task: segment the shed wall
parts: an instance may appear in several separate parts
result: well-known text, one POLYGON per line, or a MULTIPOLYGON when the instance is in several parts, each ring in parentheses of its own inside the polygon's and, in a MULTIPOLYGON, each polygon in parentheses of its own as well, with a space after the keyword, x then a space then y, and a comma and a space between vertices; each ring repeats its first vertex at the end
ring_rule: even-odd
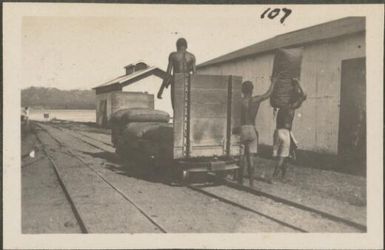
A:
POLYGON ((111 114, 121 109, 128 108, 147 108, 154 109, 154 96, 146 93, 129 92, 113 91, 115 92, 104 93, 96 95, 96 122, 99 126, 103 126, 103 117, 104 115, 101 109, 101 102, 106 101, 106 116, 104 119, 108 122, 111 116, 111 114))
POLYGON ((162 79, 158 77, 154 76, 150 76, 138 82, 136 82, 122 88, 123 91, 128 91, 141 92, 150 94, 154 95, 154 104, 155 109, 161 110, 166 112, 170 114, 170 116, 173 116, 173 110, 171 105, 171 101, 170 88, 164 90, 163 94, 162 99, 160 99, 156 98, 157 94, 158 91, 162 83, 162 79))
MULTIPOLYGON (((304 46, 301 75, 301 84, 308 97, 302 107, 296 111, 296 117, 294 121, 294 133, 301 149, 322 153, 326 153, 337 154, 338 144, 339 111, 340 99, 341 77, 341 61, 347 59, 361 57, 365 57, 365 33, 360 33, 332 40, 315 43, 304 46)), ((238 75, 242 76, 244 81, 249 80, 254 83, 254 95, 263 93, 267 90, 270 83, 270 77, 272 70, 274 55, 271 53, 258 55, 248 58, 207 67, 197 70, 201 74, 238 75)), ((271 145, 273 132, 275 127, 272 110, 269 101, 261 104, 256 121, 256 126, 259 132, 261 144, 271 145)))
POLYGON ((111 106, 111 95, 116 92, 119 92, 117 91, 113 92, 98 94, 96 96, 96 123, 100 126, 102 125, 103 115, 102 111, 99 109, 101 108, 100 103, 106 99, 107 105, 106 113, 107 115, 106 119, 108 120, 111 115, 112 111, 111 106))
MULTIPOLYGON (((111 95, 111 114, 119 110, 129 108, 145 108, 154 109, 154 95, 146 94, 148 93, 132 92, 116 92, 112 94, 111 95)), ((110 116, 108 116, 109 120, 110 116)))

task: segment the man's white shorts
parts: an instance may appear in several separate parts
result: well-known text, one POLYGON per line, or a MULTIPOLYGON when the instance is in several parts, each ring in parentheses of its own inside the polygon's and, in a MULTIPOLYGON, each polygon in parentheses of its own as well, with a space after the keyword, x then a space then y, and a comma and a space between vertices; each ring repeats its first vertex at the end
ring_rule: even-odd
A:
POLYGON ((275 130, 273 138, 274 142, 273 143, 273 157, 289 157, 290 153, 290 141, 291 143, 290 135, 290 131, 287 129, 278 129, 276 130, 275 130))

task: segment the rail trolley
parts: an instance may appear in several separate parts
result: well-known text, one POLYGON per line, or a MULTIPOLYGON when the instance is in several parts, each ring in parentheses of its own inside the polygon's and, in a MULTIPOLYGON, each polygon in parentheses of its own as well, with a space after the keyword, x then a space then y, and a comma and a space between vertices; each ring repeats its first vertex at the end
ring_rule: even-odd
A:
MULTIPOLYGON (((181 177, 183 181, 186 181, 191 173, 204 172, 231 172, 235 173, 239 168, 240 157, 242 149, 239 135, 233 132, 240 126, 241 92, 241 88, 242 78, 238 76, 210 75, 201 75, 197 74, 189 76, 182 74, 177 74, 173 77, 175 82, 174 89, 174 112, 172 128, 173 132, 171 136, 168 152, 151 152, 139 146, 135 155, 139 155, 151 162, 151 164, 161 167, 168 166, 181 177)), ((122 155, 131 153, 119 150, 122 155)), ((153 141, 154 144, 163 142, 153 141)))

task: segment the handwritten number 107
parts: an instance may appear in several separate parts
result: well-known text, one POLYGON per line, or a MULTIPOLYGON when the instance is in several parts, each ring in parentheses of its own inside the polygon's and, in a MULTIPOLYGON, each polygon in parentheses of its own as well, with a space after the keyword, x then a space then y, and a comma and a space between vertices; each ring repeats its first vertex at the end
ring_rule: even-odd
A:
MULTIPOLYGON (((280 14, 281 9, 277 8, 276 8, 272 10, 270 9, 272 8, 268 8, 262 13, 261 18, 262 19, 264 18, 267 13, 268 13, 267 17, 271 19, 273 19, 280 14)), ((282 10, 284 14, 282 18, 280 20, 281 23, 283 23, 287 17, 291 14, 292 10, 286 8, 282 8, 282 10)))

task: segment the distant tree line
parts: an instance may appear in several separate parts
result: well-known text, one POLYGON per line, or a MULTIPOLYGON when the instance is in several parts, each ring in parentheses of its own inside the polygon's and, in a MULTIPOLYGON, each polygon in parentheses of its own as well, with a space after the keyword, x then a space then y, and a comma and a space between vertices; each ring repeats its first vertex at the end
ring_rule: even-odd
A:
POLYGON ((96 109, 95 100, 95 95, 94 91, 90 90, 60 90, 56 88, 34 87, 30 87, 21 91, 21 104, 23 107, 28 106, 33 108, 56 109, 96 109))

